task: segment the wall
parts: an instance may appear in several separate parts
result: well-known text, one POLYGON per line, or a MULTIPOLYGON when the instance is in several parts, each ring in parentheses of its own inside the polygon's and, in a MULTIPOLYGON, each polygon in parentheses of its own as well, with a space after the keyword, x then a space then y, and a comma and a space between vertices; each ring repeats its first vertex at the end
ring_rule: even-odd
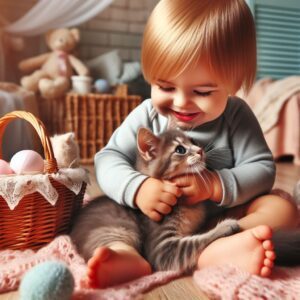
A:
MULTIPOLYGON (((113 49, 119 49, 121 57, 125 61, 140 60, 140 46, 142 38, 142 34, 146 20, 158 0, 115 0, 111 5, 93 19, 79 26, 81 33, 81 40, 79 50, 81 59, 88 59, 113 49)), ((6 17, 11 23, 19 18, 24 14, 35 4, 37 0, 19 0, 15 1, 9 0, 0 0, 0 13, 6 17)), ((44 45, 36 45, 43 39, 40 39, 32 50, 32 55, 36 55, 35 51, 47 50, 44 45)))
POLYGON ((0 0, 0 14, 5 17, 5 18, 11 22, 12 22, 18 19, 22 16, 23 16, 25 12, 29 10, 37 1, 38 0, 0 0))
POLYGON ((126 61, 135 60, 140 60, 140 48, 144 26, 149 15, 158 0, 116 0, 101 13, 93 19, 81 26, 82 36, 82 41, 80 49, 81 56, 85 58, 91 58, 112 49, 119 49, 121 57, 126 61))
MULTIPOLYGON (((4 71, 4 66, 0 66, 2 72, 4 72, 2 80, 18 83, 21 75, 17 67, 18 62, 22 59, 28 57, 38 54, 42 51, 41 48, 41 37, 34 37, 30 38, 26 38, 26 44, 24 49, 20 52, 12 51, 9 49, 4 50, 4 57, 6 66, 4 71)), ((15 21, 22 17, 36 2, 38 0, 0 0, 0 31, 2 26, 7 25, 4 23, 8 22, 10 23, 15 21)))

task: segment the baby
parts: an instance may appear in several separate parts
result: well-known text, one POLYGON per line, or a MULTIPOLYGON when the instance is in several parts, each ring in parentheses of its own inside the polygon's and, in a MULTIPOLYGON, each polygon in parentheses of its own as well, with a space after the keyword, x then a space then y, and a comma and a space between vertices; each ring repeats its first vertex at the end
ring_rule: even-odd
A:
MULTIPOLYGON (((128 206, 138 209, 154 221, 159 221, 170 212, 180 196, 184 199, 186 205, 192 205, 201 201, 210 201, 212 215, 219 211, 237 217, 241 232, 229 237, 219 239, 209 245, 203 252, 199 253, 198 268, 225 263, 231 263, 253 274, 270 277, 275 257, 271 238, 273 230, 296 227, 297 221, 297 210, 293 203, 277 195, 269 194, 275 180, 275 164, 260 127, 254 115, 246 103, 233 95, 241 88, 248 90, 254 81, 256 73, 256 42, 254 21, 245 0, 161 0, 154 9, 145 28, 142 49, 142 67, 145 79, 151 84, 151 99, 146 100, 132 112, 115 132, 106 147, 95 156, 96 175, 101 188, 108 196, 122 205, 128 206), (196 144, 204 147, 208 145, 221 155, 209 164, 203 176, 183 176, 175 178, 171 181, 160 180, 143 175, 134 169, 137 130, 141 127, 146 127, 158 134, 173 126, 183 129, 196 144)), ((149 265, 132 244, 117 239, 106 245, 100 245, 88 263, 89 268, 88 277, 99 287, 112 285, 151 273, 149 265)))

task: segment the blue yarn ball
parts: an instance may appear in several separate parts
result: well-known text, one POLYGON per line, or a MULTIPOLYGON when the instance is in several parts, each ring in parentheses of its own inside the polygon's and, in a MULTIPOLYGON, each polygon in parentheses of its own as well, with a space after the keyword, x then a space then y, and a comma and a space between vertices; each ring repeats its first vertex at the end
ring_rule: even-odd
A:
POLYGON ((110 90, 110 86, 107 80, 103 79, 97 79, 94 84, 94 86, 97 92, 104 93, 109 91, 110 90))
POLYGON ((74 288, 74 281, 73 276, 66 265, 60 262, 56 261, 49 261, 37 265, 28 271, 23 278, 21 282, 19 290, 20 292, 20 300, 68 300, 71 298, 74 288))

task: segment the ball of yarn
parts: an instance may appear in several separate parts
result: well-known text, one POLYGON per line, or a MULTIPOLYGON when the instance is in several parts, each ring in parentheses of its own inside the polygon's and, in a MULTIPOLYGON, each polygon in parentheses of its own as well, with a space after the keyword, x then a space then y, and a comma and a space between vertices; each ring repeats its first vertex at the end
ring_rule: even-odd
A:
POLYGON ((11 168, 9 163, 4 160, 0 159, 0 174, 3 175, 13 174, 14 172, 11 168))
POLYGON ((19 290, 20 292, 20 300, 70 300, 74 289, 74 281, 73 277, 71 273, 66 265, 60 262, 56 261, 49 261, 37 265, 28 271, 23 278, 21 282, 19 290))
POLYGON ((10 168, 17 174, 23 174, 37 172, 42 173, 44 169, 44 161, 40 154, 32 150, 24 150, 17 152, 11 159, 10 164, 10 168))
POLYGON ((95 89, 97 92, 104 93, 109 91, 110 90, 110 86, 107 80, 103 79, 97 79, 94 84, 95 89))

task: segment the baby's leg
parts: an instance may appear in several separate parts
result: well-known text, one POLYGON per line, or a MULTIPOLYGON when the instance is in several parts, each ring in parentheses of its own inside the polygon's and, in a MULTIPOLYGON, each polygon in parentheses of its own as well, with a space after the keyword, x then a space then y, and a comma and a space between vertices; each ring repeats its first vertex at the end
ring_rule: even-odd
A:
POLYGON ((122 242, 115 242, 110 245, 97 248, 95 251, 93 256, 89 259, 88 264, 87 280, 90 287, 95 288, 104 288, 123 283, 139 278, 139 277, 151 274, 151 267, 147 261, 138 253, 136 249, 122 242))
POLYGON ((141 257, 139 253, 143 239, 140 227, 138 216, 135 210, 123 207, 106 197, 101 197, 92 201, 82 209, 74 224, 71 234, 72 239, 77 247, 78 251, 88 262, 88 269, 87 276, 88 282, 91 287, 103 288, 126 282, 144 275, 151 273, 151 269, 148 263, 141 257))
POLYGON ((255 226, 264 224, 270 226, 273 231, 281 229, 296 228, 298 221, 298 212, 297 207, 292 200, 285 199, 277 195, 271 194, 269 195, 261 196, 250 202, 247 207, 245 214, 238 222, 242 229, 247 229, 252 228, 255 226))
MULTIPOLYGON (((201 254, 198 261, 198 267, 201 268, 206 266, 227 263, 231 263, 253 274, 264 276, 269 276, 271 273, 275 256, 271 239, 273 230, 296 227, 297 223, 297 209, 294 203, 276 195, 265 195, 254 200, 250 203, 240 208, 240 211, 244 211, 244 215, 238 222, 242 230, 244 231, 233 236, 224 238, 217 240, 208 246, 201 254)), ((233 209, 234 215, 239 208, 233 209)), ((232 217, 230 210, 227 216, 232 217)))

